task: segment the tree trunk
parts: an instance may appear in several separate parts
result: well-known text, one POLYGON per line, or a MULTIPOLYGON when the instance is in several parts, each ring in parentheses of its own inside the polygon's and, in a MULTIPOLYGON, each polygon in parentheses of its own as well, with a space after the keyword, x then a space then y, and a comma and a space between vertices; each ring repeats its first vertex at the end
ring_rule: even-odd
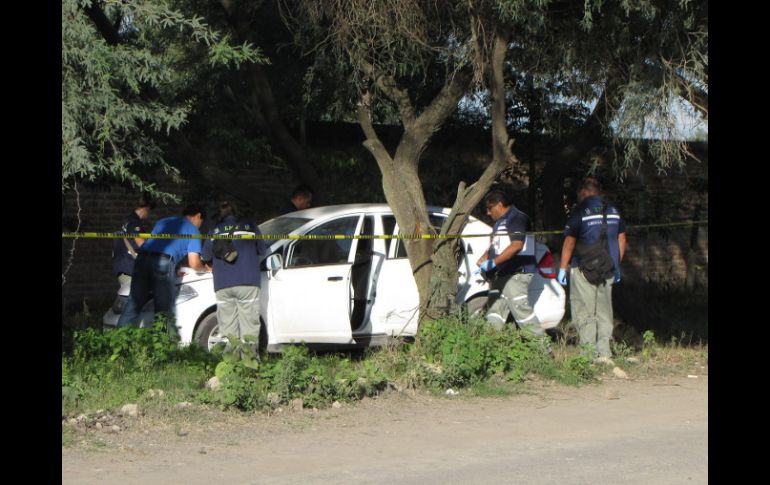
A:
MULTIPOLYGON (((442 228, 441 234, 456 234, 460 233, 473 209, 482 199, 493 182, 506 167, 520 163, 510 150, 513 142, 508 136, 506 126, 505 88, 503 70, 509 35, 508 31, 496 33, 488 77, 491 103, 492 127, 492 161, 477 182, 466 190, 464 182, 459 185, 456 199, 450 214, 442 228)), ((456 302, 458 270, 456 257, 459 241, 456 239, 438 239, 435 243, 433 259, 434 267, 429 289, 428 315, 446 315, 456 310, 456 302)))
MULTIPOLYGON (((369 138, 363 144, 373 154, 382 174, 382 185, 386 200, 398 222, 400 234, 428 234, 435 233, 431 225, 426 209, 426 205, 419 179, 416 160, 408 160, 397 157, 391 157, 377 138, 369 138)), ((429 239, 404 239, 407 254, 420 297, 420 320, 423 316, 428 302, 432 264, 433 240, 429 239)), ((400 145, 414 144, 405 133, 400 145)), ((413 151, 415 147, 410 146, 408 151, 413 151)))
MULTIPOLYGON (((384 195, 394 214, 402 233, 413 234, 431 234, 435 232, 430 223, 417 168, 420 157, 430 138, 454 110, 467 89, 472 77, 470 69, 462 69, 451 77, 426 109, 417 117, 407 93, 400 89, 392 77, 377 71, 374 66, 364 63, 370 79, 396 104, 405 130, 393 157, 388 153, 373 128, 371 113, 371 95, 367 92, 362 96, 358 112, 360 125, 367 139, 363 144, 374 156, 381 170, 384 195)), ((461 184, 453 207, 441 230, 441 234, 456 234, 461 232, 473 208, 479 203, 494 180, 507 165, 519 162, 510 150, 513 141, 509 139, 506 129, 505 88, 503 69, 510 32, 496 32, 491 65, 488 73, 492 103, 492 138, 493 160, 476 183, 467 189, 461 184)), ((457 261, 455 257, 458 241, 441 239, 416 239, 405 241, 408 256, 419 294, 419 319, 443 317, 456 308, 457 276, 457 261)))

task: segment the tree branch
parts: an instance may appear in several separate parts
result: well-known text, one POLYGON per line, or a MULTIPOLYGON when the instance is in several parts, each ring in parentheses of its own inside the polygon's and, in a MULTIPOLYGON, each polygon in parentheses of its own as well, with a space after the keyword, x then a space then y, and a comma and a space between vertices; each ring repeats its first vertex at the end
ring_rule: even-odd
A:
POLYGON ((105 40, 110 45, 118 45, 121 41, 117 28, 109 20, 99 4, 94 0, 90 5, 84 8, 85 12, 94 23, 97 29, 105 40))
POLYGON ((374 129, 371 118, 371 93, 367 91, 363 93, 359 102, 357 111, 358 115, 359 123, 367 139, 363 144, 373 155, 378 163, 382 160, 387 160, 391 159, 390 155, 385 148, 374 129))
POLYGON ((408 96, 407 92, 399 88, 394 78, 379 71, 370 63, 365 60, 361 60, 364 70, 370 78, 374 81, 378 88, 384 92, 389 98, 393 100, 399 110, 400 115, 405 128, 412 125, 415 119, 415 111, 408 96))

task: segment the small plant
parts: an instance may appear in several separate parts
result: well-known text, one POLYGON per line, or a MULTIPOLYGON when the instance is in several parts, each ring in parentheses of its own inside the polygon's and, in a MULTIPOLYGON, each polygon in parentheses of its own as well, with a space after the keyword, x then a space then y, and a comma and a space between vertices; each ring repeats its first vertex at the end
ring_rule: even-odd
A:
POLYGON ((643 334, 643 349, 642 349, 644 357, 649 357, 655 355, 657 348, 657 344, 655 336, 652 330, 646 330, 643 334))
POLYGON ((633 355, 633 348, 626 343, 621 341, 619 342, 613 340, 612 344, 612 353, 616 358, 617 362, 625 362, 627 358, 633 355))
POLYGON ((567 372, 564 377, 566 382, 576 384, 582 381, 589 381, 595 379, 596 368, 593 364, 593 359, 585 353, 581 353, 565 359, 564 367, 567 372))
POLYGON ((134 363, 142 363, 144 367, 171 360, 179 350, 177 345, 168 333, 165 318, 161 314, 151 328, 146 329, 129 326, 105 331, 88 328, 74 333, 73 354, 75 360, 82 361, 92 359, 106 359, 111 362, 119 360, 134 363))

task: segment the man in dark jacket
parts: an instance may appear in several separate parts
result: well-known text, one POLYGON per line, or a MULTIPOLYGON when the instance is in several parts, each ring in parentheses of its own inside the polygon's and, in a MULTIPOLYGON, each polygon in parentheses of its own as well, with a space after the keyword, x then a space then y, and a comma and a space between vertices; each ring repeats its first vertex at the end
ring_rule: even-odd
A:
MULTIPOLYGON (((217 317, 220 336, 234 336, 244 343, 244 337, 248 335, 255 337, 254 352, 257 353, 260 330, 259 294, 261 281, 260 268, 260 259, 266 253, 264 241, 260 239, 252 239, 216 240, 208 239, 204 242, 202 259, 207 262, 211 262, 213 270, 213 280, 217 303, 217 317)), ((234 204, 226 201, 220 204, 216 226, 208 233, 212 235, 261 235, 260 230, 254 222, 239 219, 234 204)))
MULTIPOLYGON (((144 242, 143 238, 116 238, 113 243, 113 271, 117 275, 120 285, 130 287, 131 279, 133 273, 135 260, 141 246, 144 242)), ((134 210, 127 216, 122 225, 120 231, 122 233, 146 233, 150 230, 148 218, 150 211, 155 208, 155 204, 148 195, 144 194, 137 201, 134 210)))
POLYGON ((616 208, 602 199, 600 194, 601 186, 595 178, 587 177, 581 181, 577 194, 578 204, 567 222, 564 232, 565 238, 562 249, 558 279, 559 283, 566 286, 569 266, 570 302, 572 320, 578 332, 580 345, 593 345, 598 356, 597 361, 604 363, 611 363, 610 341, 613 330, 612 285, 620 281, 620 266, 626 247, 625 224, 616 208), (607 250, 612 260, 613 267, 607 277, 597 284, 590 283, 583 272, 580 259, 576 253, 576 246, 592 244, 600 240, 603 225, 605 227, 607 242, 607 250))

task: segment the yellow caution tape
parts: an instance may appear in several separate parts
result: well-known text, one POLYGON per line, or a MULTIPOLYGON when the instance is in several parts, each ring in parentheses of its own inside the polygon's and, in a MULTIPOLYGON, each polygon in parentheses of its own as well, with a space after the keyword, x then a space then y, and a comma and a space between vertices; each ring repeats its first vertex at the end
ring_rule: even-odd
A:
MULTIPOLYGON (((62 232, 62 238, 85 238, 108 239, 118 238, 195 239, 231 239, 254 240, 260 239, 265 240, 333 240, 356 239, 405 239, 409 240, 426 239, 447 239, 489 237, 493 235, 489 233, 483 234, 410 234, 386 235, 349 235, 343 234, 321 235, 302 235, 290 234, 270 235, 266 234, 252 235, 218 235, 196 234, 163 234, 139 233, 90 232, 62 232)), ((633 229, 644 229, 708 224, 708 220, 627 226, 626 230, 633 229)), ((553 230, 549 231, 536 231, 525 233, 532 235, 563 234, 563 230, 553 230)), ((519 232, 513 232, 501 234, 522 234, 519 232)))

